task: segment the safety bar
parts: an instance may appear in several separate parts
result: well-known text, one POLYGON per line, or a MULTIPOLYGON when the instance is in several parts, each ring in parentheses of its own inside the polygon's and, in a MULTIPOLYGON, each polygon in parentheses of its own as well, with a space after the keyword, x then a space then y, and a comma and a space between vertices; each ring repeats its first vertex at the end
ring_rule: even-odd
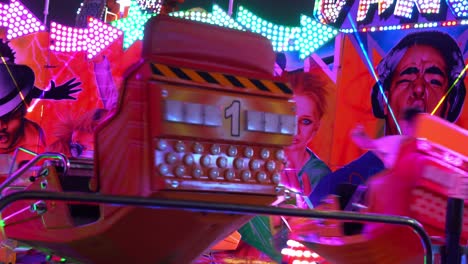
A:
POLYGON ((21 151, 28 154, 32 156, 36 156, 39 154, 35 152, 34 152, 22 147, 17 147, 19 148, 15 149, 13 156, 13 160, 10 167, 8 176, 12 176, 11 175, 13 172, 17 159, 18 153, 21 151))
POLYGON ((64 174, 66 174, 69 166, 69 162, 67 158, 64 154, 59 153, 45 152, 47 153, 43 153, 36 156, 17 170, 4 181, 0 186, 0 196, 2 195, 1 194, 5 188, 9 187, 9 185, 15 181, 31 168, 33 166, 41 160, 46 159, 58 159, 62 160, 64 168, 64 174))
POLYGON ((276 215, 296 217, 319 218, 328 219, 349 220, 384 223, 408 226, 415 230, 421 238, 425 249, 425 263, 432 264, 432 251, 430 239, 428 235, 420 223, 414 219, 407 217, 376 214, 348 212, 339 212, 283 208, 267 206, 241 205, 242 204, 220 203, 179 200, 172 200, 160 198, 133 197, 127 196, 119 196, 88 193, 71 193, 73 192, 62 193, 43 191, 22 191, 16 192, 0 198, 0 212, 8 205, 16 201, 21 200, 33 199, 63 201, 78 202, 100 203, 118 205, 136 206, 145 207, 158 207, 200 211, 210 211, 226 213, 238 213, 255 214, 276 215))

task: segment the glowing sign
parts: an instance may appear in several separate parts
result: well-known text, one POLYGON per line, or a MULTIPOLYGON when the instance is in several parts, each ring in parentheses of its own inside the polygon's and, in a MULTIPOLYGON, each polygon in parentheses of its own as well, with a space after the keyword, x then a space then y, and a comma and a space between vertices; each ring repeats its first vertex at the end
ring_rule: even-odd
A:
POLYGON ((237 19, 238 23, 248 30, 252 32, 260 34, 271 40, 274 50, 279 52, 288 51, 299 51, 300 53, 299 58, 303 59, 332 39, 338 34, 338 30, 332 27, 321 24, 309 17, 301 14, 300 27, 290 27, 274 24, 259 17, 240 5, 237 15, 237 19))
POLYGON ((339 16, 343 8, 347 3, 347 1, 345 0, 319 0, 316 4, 316 14, 321 23, 328 24, 330 24, 335 23, 339 16))
MULTIPOLYGON (((143 10, 148 10, 154 13, 159 13, 161 9, 163 0, 137 0, 138 3, 143 10)), ((130 1, 128 0, 119 0, 122 2, 126 2, 128 3, 127 6, 130 6, 130 1)))
POLYGON ((362 21, 366 18, 371 5, 374 4, 378 4, 378 14, 380 15, 384 12, 393 4, 394 0, 363 0, 359 2, 358 11, 356 20, 358 21, 362 21))
POLYGON ((44 26, 32 13, 17 0, 11 0, 10 4, 0 4, 0 25, 8 28, 7 33, 7 39, 12 39, 24 35, 46 30, 44 26))
POLYGON ((413 7, 416 6, 418 9, 419 13, 424 14, 436 14, 439 12, 440 8, 440 0, 397 0, 394 13, 395 16, 403 17, 407 18, 411 18, 412 16, 413 7))
POLYGON ((144 33, 144 26, 149 19, 156 14, 151 14, 145 11, 141 10, 137 2, 131 1, 129 9, 128 16, 122 19, 116 20, 111 22, 111 25, 124 32, 124 45, 123 43, 124 48, 127 48, 133 44, 137 40, 142 40, 144 33))
MULTIPOLYGON (((413 15, 415 7, 418 13, 425 16, 426 22, 431 19, 428 15, 445 15, 441 13, 441 0, 359 0, 356 8, 343 8, 351 1, 343 0, 317 0, 315 14, 323 24, 329 24, 336 23, 339 17, 345 16, 344 12, 352 12, 351 15, 356 12, 355 21, 360 22, 364 21, 372 15, 372 5, 378 5, 378 14, 379 16, 384 14, 393 11, 393 15, 398 18, 410 19, 414 19, 413 15)), ((446 0, 447 5, 452 12, 447 12, 445 20, 451 20, 468 17, 468 0, 446 0)), ((388 15, 385 19, 384 24, 388 25, 388 15)), ((440 22, 440 16, 438 19, 440 22)))
POLYGON ((454 14, 458 17, 468 17, 468 4, 467 0, 448 0, 447 2, 450 8, 454 14))
POLYGON ((53 22, 51 24, 50 36, 52 40, 51 50, 63 52, 68 52, 87 51, 89 59, 93 57, 106 48, 122 35, 122 31, 119 30, 94 18, 88 18, 88 27, 84 29, 82 28, 76 28, 64 26, 53 22))

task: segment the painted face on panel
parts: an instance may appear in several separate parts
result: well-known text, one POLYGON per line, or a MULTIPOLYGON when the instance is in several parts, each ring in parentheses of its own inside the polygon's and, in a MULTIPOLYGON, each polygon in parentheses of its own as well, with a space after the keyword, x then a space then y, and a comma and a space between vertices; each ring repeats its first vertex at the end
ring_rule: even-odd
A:
MULTIPOLYGON (((409 48, 397 66, 393 74, 390 88, 387 94, 390 105, 397 119, 401 118, 405 110, 409 108, 416 108, 424 112, 431 112, 448 90, 448 81, 447 66, 442 56, 439 51, 429 46, 423 45, 417 45, 409 48)), ((398 132, 392 118, 386 118, 390 121, 387 125, 387 132, 390 134, 397 134, 398 132)), ((447 111, 443 112, 446 107, 438 107, 437 115, 444 117, 447 111)), ((388 108, 386 112, 388 116, 388 108)))
POLYGON ((94 134, 92 133, 80 131, 74 131, 72 135, 72 137, 71 152, 73 157, 82 157, 91 158, 93 157, 94 147, 94 134))
POLYGON ((20 109, 0 117, 0 152, 8 150, 15 143, 19 136, 24 122, 22 110, 20 109))
POLYGON ((296 113, 298 124, 297 135, 294 137, 292 145, 288 147, 288 150, 299 150, 303 151, 307 146, 309 141, 311 141, 315 135, 319 127, 319 119, 315 109, 315 102, 310 97, 303 95, 295 95, 294 99, 296 103, 296 113))

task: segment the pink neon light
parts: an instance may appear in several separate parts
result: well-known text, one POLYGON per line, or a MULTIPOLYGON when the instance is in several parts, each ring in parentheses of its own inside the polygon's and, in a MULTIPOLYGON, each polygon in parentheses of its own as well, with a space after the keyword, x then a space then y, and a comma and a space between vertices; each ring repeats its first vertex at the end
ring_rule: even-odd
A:
POLYGON ((36 17, 31 14, 29 10, 22 5, 18 0, 11 0, 10 4, 0 4, 0 24, 3 26, 8 28, 7 33, 7 39, 11 39, 28 34, 45 30, 45 28, 36 17))
POLYGON ((119 30, 94 18, 88 18, 88 26, 86 29, 69 27, 52 22, 51 25, 51 38, 53 42, 50 47, 52 50, 64 52, 87 51, 89 59, 95 56, 110 45, 122 35, 122 31, 119 30))

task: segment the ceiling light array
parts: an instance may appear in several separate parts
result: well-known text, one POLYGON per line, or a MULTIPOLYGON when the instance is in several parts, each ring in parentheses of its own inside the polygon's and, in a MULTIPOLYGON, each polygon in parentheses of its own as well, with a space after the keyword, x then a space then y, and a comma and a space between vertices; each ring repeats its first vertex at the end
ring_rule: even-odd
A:
MULTIPOLYGON (((420 23, 410 24, 406 24, 386 26, 377 26, 363 27, 356 30, 359 32, 377 32, 382 31, 401 30, 416 29, 420 29, 440 27, 448 27, 460 25, 468 25, 468 20, 461 20, 459 21, 454 21, 434 22, 420 23)), ((353 33, 357 31, 351 28, 349 29, 341 29, 340 31, 344 33, 353 33)))
POLYGON ((359 2, 357 15, 356 20, 357 21, 362 21, 366 19, 369 10, 371 5, 374 4, 378 4, 378 15, 380 16, 385 11, 393 4, 394 0, 360 0, 359 2))
POLYGON ((144 26, 151 17, 155 15, 142 10, 141 9, 136 1, 131 1, 127 17, 117 20, 111 22, 111 25, 123 31, 124 35, 123 47, 126 48, 130 47, 134 42, 138 40, 142 40, 144 35, 144 26))
MULTIPOLYGON (((331 27, 321 24, 306 16, 301 16, 301 27, 288 27, 274 24, 258 17, 241 6, 236 21, 217 5, 213 5, 213 11, 209 13, 201 10, 196 10, 171 13, 172 16, 213 24, 238 30, 249 30, 263 35, 271 40, 275 51, 300 51, 300 57, 304 58, 336 35, 338 31, 331 27)), ((51 23, 51 34, 52 42, 50 48, 55 51, 68 52, 87 51, 90 58, 94 56, 108 46, 124 32, 123 48, 129 48, 135 41, 144 39, 144 26, 149 19, 157 14, 142 10, 142 6, 151 8, 156 7, 158 1, 144 1, 130 0, 128 13, 127 17, 111 22, 111 26, 97 19, 91 18, 88 22, 88 28, 78 28, 65 26, 54 22, 51 23)), ((8 27, 8 39, 16 38, 23 35, 45 30, 45 26, 35 17, 17 0, 11 0, 10 4, 0 4, 0 21, 4 27, 8 27)))
POLYGON ((241 25, 248 29, 249 31, 263 35, 271 41, 274 49, 277 51, 293 51, 299 49, 296 45, 295 40, 301 35, 299 34, 300 28, 298 27, 291 27, 274 24, 263 19, 257 16, 248 10, 240 6, 237 15, 237 19, 241 25))
POLYGON ((207 12, 203 11, 179 11, 168 14, 171 16, 199 22, 213 24, 211 16, 211 14, 207 12))
POLYGON ((11 39, 36 32, 43 31, 46 29, 42 24, 28 9, 23 6, 20 1, 16 0, 11 0, 9 4, 0 4, 0 22, 3 27, 7 27, 7 39, 11 39))
MULTIPOLYGON (((200 9, 195 9, 187 11, 181 11, 170 13, 171 16, 207 23, 239 30, 247 30, 264 35, 271 40, 274 50, 279 52, 288 51, 300 51, 300 57, 304 58, 338 34, 338 31, 332 27, 318 23, 314 20, 306 16, 301 16, 301 27, 287 27, 271 23, 258 17, 248 10, 240 6, 235 20, 217 5, 213 5, 213 9, 211 13, 205 11, 200 9)), ((151 14, 142 10, 134 0, 129 7, 128 17, 111 22, 111 24, 124 32, 124 48, 127 48, 137 40, 143 40, 144 26, 148 19, 157 14, 151 14)))
POLYGON ((212 13, 209 13, 204 10, 197 10, 179 11, 168 14, 171 16, 207 23, 229 28, 240 30, 246 30, 242 26, 225 12, 222 8, 215 4, 213 7, 212 13))
POLYGON ((274 24, 259 17, 241 6, 239 9, 237 16, 237 21, 244 27, 251 31, 262 35, 269 39, 272 43, 274 50, 279 52, 298 51, 300 52, 300 58, 303 59, 333 38, 338 34, 338 30, 334 29, 333 27, 321 24, 309 17, 304 15, 301 15, 300 27, 290 27, 274 24))
POLYGON ((149 11, 153 13, 159 13, 162 7, 162 4, 163 0, 137 0, 138 3, 141 9, 149 11))
POLYGON ((338 34, 338 30, 334 28, 320 23, 307 16, 303 15, 301 17, 301 37, 299 38, 299 42, 300 58, 304 59, 308 56, 326 43, 334 38, 338 34))
MULTIPOLYGON (((440 0, 397 0, 393 15, 406 18, 411 18, 415 4, 418 9, 419 13, 424 14, 434 14, 439 13, 440 9, 440 0)), ((394 2, 394 0, 360 0, 358 6, 358 10, 357 14, 356 21, 364 21, 367 17, 369 9, 372 4, 378 4, 378 16, 382 15, 394 2)), ((332 8, 331 12, 334 10, 331 6, 326 8, 332 8)))
POLYGON ((440 0, 424 0, 420 1, 408 0, 397 0, 395 7, 394 14, 396 16, 408 18, 411 18, 414 6, 416 5, 419 11, 419 13, 424 14, 434 14, 439 13, 440 7, 440 0))
MULTIPOLYGON (((291 27, 274 24, 257 16, 244 7, 240 6, 235 20, 217 5, 213 5, 212 14, 200 9, 176 12, 169 14, 173 16, 208 23, 240 30, 248 30, 263 35, 270 40, 275 51, 279 52, 300 51, 300 59, 303 59, 332 39, 339 33, 337 29, 320 23, 305 15, 301 15, 301 27, 291 27)), ((113 27, 96 19, 91 19, 87 29, 68 27, 52 22, 51 31, 53 42, 51 49, 63 52, 88 51, 88 57, 92 57, 109 45, 123 32, 124 36, 123 46, 128 49, 135 41, 143 39, 144 31, 144 26, 149 19, 157 14, 142 10, 142 6, 150 8, 156 7, 159 0, 149 1, 129 0, 130 5, 127 17, 110 22, 113 27)), ((7 28, 7 38, 12 39, 23 35, 45 30, 44 25, 17 0, 11 0, 10 4, 0 4, 0 24, 7 28)), ((467 25, 468 20, 460 20, 458 21, 432 22, 423 23, 362 27, 356 30, 351 28, 339 30, 344 33, 415 29, 467 25)), ((398 0, 394 15, 405 16, 409 15, 406 8, 416 4, 422 13, 439 13, 440 0, 431 1, 427 0, 416 3, 410 0, 398 0)), ((333 6, 331 0, 322 0, 322 4, 327 6, 323 14, 318 16, 322 23, 335 19, 337 15, 328 12, 341 10, 343 0, 335 1, 333 6)), ((468 0, 452 0, 451 6, 458 15, 467 15, 468 0)), ((358 19, 364 19, 370 4, 375 4, 377 0, 363 0, 359 7, 358 19)), ((391 0, 378 1, 379 7, 379 14, 387 9, 391 0)))
POLYGON ((88 58, 92 58, 112 43, 123 34, 121 31, 95 18, 88 18, 88 28, 77 28, 64 26, 53 22, 51 23, 50 36, 52 40, 50 47, 51 50, 63 52, 70 52, 87 51, 88 55, 88 58))
POLYGON ((346 5, 347 1, 345 0, 319 0, 315 2, 317 3, 316 4, 314 13, 318 20, 323 24, 331 24, 336 22, 344 6, 346 5))
POLYGON ((452 12, 454 12, 457 17, 464 17, 468 16, 468 0, 452 0, 450 1, 451 5, 448 6, 451 7, 452 12))
POLYGON ((306 247, 302 244, 294 240, 289 240, 288 239, 287 244, 288 247, 286 247, 281 250, 281 254, 285 256, 289 259, 289 263, 296 264, 316 264, 321 263, 322 259, 317 253, 311 251, 306 247))

